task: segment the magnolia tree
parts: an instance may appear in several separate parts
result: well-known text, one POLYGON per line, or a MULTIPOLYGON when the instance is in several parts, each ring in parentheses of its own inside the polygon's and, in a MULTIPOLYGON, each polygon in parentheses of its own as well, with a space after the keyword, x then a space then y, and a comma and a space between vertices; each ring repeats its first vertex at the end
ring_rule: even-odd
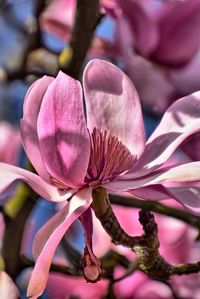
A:
POLYGON ((173 1, 147 0, 107 1, 65 0, 44 2, 39 0, 32 3, 25 1, 6 1, 1 3, 2 21, 6 25, 9 20, 15 36, 24 36, 22 46, 16 45, 14 53, 9 43, 0 67, 2 96, 22 113, 17 127, 3 121, 0 127, 0 193, 1 213, 0 242, 1 246, 0 277, 0 299, 33 298, 79 298, 83 299, 96 298, 128 299, 132 298, 171 299, 198 299, 200 295, 200 247, 199 242, 200 216, 200 165, 198 147, 198 133, 200 129, 200 106, 199 55, 200 1, 173 1), (8 91, 16 82, 25 84, 26 94, 19 93, 21 106, 14 101, 8 91), (151 118, 155 128, 145 128, 147 117, 151 118), (26 17, 20 15, 19 11, 26 11, 26 17), (14 57, 10 64, 10 52, 14 57))

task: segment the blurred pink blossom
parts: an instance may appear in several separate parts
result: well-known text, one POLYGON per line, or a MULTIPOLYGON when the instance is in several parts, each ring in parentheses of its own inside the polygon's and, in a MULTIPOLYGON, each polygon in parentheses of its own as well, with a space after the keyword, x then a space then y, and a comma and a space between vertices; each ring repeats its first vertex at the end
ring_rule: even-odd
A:
POLYGON ((200 89, 200 80, 198 75, 198 71, 200 62, 199 55, 200 36, 199 32, 200 24, 200 3, 198 0, 190 1, 157 1, 149 0, 145 1, 131 0, 125 1, 117 0, 118 5, 122 12, 120 16, 118 13, 117 26, 117 44, 125 63, 125 67, 129 76, 131 77, 137 89, 144 107, 158 114, 163 113, 168 106, 177 98, 191 93, 200 89))
POLYGON ((5 122, 0 122, 0 161, 5 163, 16 164, 19 158, 19 152, 21 147, 21 143, 19 131, 13 126, 9 123, 4 121, 5 122))
POLYGON ((52 0, 47 7, 43 14, 41 15, 40 20, 40 24, 42 29, 64 40, 68 39, 71 34, 71 30, 74 22, 76 7, 76 0, 52 0))
POLYGON ((103 294, 106 294, 107 289, 108 285, 108 281, 107 280, 103 280, 94 284, 87 283, 83 278, 75 277, 67 277, 64 275, 58 274, 51 272, 47 283, 47 294, 49 294, 50 298, 61 299, 68 299, 72 297, 72 296, 77 297, 81 299, 101 299, 103 294))
POLYGON ((189 0, 183 1, 163 2, 159 9, 155 9, 150 12, 148 8, 152 6, 153 1, 149 0, 146 1, 130 0, 125 1, 121 0, 117 0, 117 2, 122 11, 122 16, 126 21, 129 24, 132 36, 132 45, 137 51, 141 55, 150 60, 156 61, 161 64, 172 66, 181 66, 189 62, 199 50, 200 39, 199 35, 200 15, 200 3, 198 0, 190 1, 189 0))

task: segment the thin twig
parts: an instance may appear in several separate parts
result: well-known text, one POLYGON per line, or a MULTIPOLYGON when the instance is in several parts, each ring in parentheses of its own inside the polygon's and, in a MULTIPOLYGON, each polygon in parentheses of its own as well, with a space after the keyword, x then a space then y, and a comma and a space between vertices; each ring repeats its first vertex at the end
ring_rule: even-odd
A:
MULTIPOLYGON (((56 272, 72 276, 82 276, 82 272, 80 267, 74 268, 72 268, 65 266, 57 264, 51 264, 50 270, 56 272)), ((35 262, 26 256, 22 254, 21 259, 24 265, 26 265, 26 267, 33 267, 35 266, 35 262)))
MULTIPOLYGON (((72 32, 72 36, 70 44, 70 48, 71 54, 70 59, 63 62, 63 60, 59 58, 59 62, 62 61, 62 64, 60 64, 60 68, 69 75, 77 79, 79 78, 82 66, 86 56, 86 54, 89 48, 93 37, 94 31, 98 23, 100 18, 99 9, 99 0, 77 0, 77 5, 75 22, 74 27, 72 32)), ((65 48, 60 55, 66 51, 65 48)))
POLYGON ((181 220, 186 223, 190 225, 194 226, 200 230, 200 217, 192 214, 183 210, 167 206, 156 201, 146 200, 145 201, 137 198, 127 197, 123 197, 116 195, 110 194, 109 197, 111 204, 121 205, 123 206, 137 208, 142 209, 147 211, 151 211, 156 213, 172 217, 181 220))

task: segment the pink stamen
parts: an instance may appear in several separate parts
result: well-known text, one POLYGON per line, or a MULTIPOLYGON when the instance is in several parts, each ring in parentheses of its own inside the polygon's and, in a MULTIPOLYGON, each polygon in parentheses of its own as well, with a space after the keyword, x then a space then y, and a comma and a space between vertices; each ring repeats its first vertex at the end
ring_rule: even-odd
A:
POLYGON ((105 130, 98 131, 95 127, 90 136, 91 142, 91 150, 89 164, 86 179, 90 184, 99 183, 104 181, 111 180, 118 175, 124 172, 128 169, 130 165, 133 160, 133 157, 129 151, 116 136, 111 136, 110 132, 105 130))

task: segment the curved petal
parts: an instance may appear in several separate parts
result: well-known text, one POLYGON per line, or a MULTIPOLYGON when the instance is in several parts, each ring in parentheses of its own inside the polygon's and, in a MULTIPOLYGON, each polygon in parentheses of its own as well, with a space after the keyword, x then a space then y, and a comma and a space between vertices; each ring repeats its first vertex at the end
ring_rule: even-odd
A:
POLYGON ((156 129, 150 137, 147 142, 146 147, 142 155, 139 160, 126 176, 124 176, 124 179, 129 179, 143 176, 150 173, 162 165, 173 153, 180 144, 189 136, 196 132, 200 131, 200 92, 196 92, 177 101, 166 111, 160 123, 156 129))
MULTIPOLYGON (((168 200, 173 199, 177 201, 186 209, 196 215, 200 215, 200 183, 193 182, 183 183, 173 183, 169 182, 162 185, 149 186, 133 190, 130 190, 126 192, 120 192, 120 195, 125 197, 128 196, 131 203, 131 197, 135 198, 142 200, 148 200, 157 201, 168 200)), ((112 195, 111 198, 112 201, 112 195)))
POLYGON ((173 199, 172 198, 179 202, 182 206, 190 212, 194 213, 192 214, 200 215, 200 184, 198 183, 191 182, 187 183, 177 184, 165 183, 163 185, 159 185, 159 188, 154 189, 154 186, 149 186, 142 188, 128 191, 125 195, 129 195, 130 194, 134 197, 138 197, 142 200, 153 200, 160 201, 164 200, 173 199))
POLYGON ((153 186, 148 186, 132 190, 125 192, 129 195, 131 194, 132 196, 142 200, 150 200, 157 201, 168 200, 172 198, 170 195, 162 185, 151 185, 153 186))
POLYGON ((60 191, 54 186, 50 184, 49 184, 37 175, 31 172, 18 167, 13 166, 8 164, 0 163, 0 174, 1 172, 0 181, 0 193, 1 193, 6 190, 7 187, 14 182, 19 179, 24 181, 25 182, 37 193, 44 198, 51 201, 56 201, 54 202, 65 200, 69 198, 76 191, 74 190, 60 191))
POLYGON ((83 189, 74 196, 69 203, 44 225, 37 234, 34 243, 34 255, 37 260, 30 279, 28 290, 28 298, 35 299, 43 293, 48 278, 48 274, 52 259, 56 249, 60 241, 72 223, 83 213, 88 209, 92 201, 91 192, 91 188, 87 189, 83 189))
MULTIPOLYGON (((109 182, 102 185, 109 190, 115 191, 118 192, 131 190, 157 184, 161 184, 167 182, 195 182, 200 181, 200 162, 193 162, 189 163, 186 163, 181 165, 166 169, 163 169, 157 172, 150 174, 150 175, 143 178, 138 179, 126 180, 121 180, 120 182, 120 178, 119 176, 117 181, 109 182)), ((123 179, 123 175, 121 178, 123 179)))
POLYGON ((38 118, 38 136, 40 143, 40 148, 44 162, 48 171, 52 176, 65 185, 74 188, 82 186, 87 170, 90 152, 90 143, 88 131, 86 125, 84 113, 81 87, 79 82, 61 72, 60 71, 55 80, 51 83, 44 96, 38 118))
POLYGON ((165 171, 159 175, 156 179, 156 180, 160 182, 167 181, 181 182, 200 181, 200 162, 193 162, 189 163, 186 163, 172 168, 165 171))
POLYGON ((171 198, 173 198, 177 200, 180 203, 189 211, 193 213, 193 214, 200 215, 200 184, 198 183, 190 182, 186 184, 174 184, 174 187, 172 184, 168 183, 169 184, 164 184, 164 187, 166 190, 171 196, 171 198))
POLYGON ((49 85, 53 80, 55 78, 45 76, 38 80, 31 86, 26 94, 23 110, 23 118, 21 121, 21 136, 25 151, 29 159, 33 165, 38 174, 46 180, 48 181, 49 175, 43 162, 41 155, 39 146, 39 142, 37 132, 37 120, 42 100, 45 93, 49 85))
POLYGON ((168 199, 169 197, 173 198, 177 200, 183 205, 195 213, 200 213, 200 162, 191 162, 171 168, 149 176, 142 179, 125 181, 119 181, 108 183, 102 186, 106 188, 111 192, 129 192, 133 195, 137 195, 142 196, 144 195, 144 199, 153 199, 159 200, 168 199), (160 195, 160 199, 159 198, 159 193, 156 194, 154 189, 152 186, 156 185, 161 183, 161 188, 159 188, 160 195), (146 187, 146 193, 144 188, 141 187, 146 187), (151 187, 150 189, 147 186, 151 187), (153 197, 156 195, 156 198, 153 197), (168 198, 167 193, 169 196, 168 198))
POLYGON ((102 129, 110 130, 111 135, 117 136, 133 155, 139 156, 142 152, 144 148, 145 138, 145 134, 140 103, 137 93, 131 81, 120 69, 108 62, 96 59, 89 62, 85 69, 83 76, 83 82, 86 99, 87 125, 91 133, 95 127, 100 130, 102 129))

